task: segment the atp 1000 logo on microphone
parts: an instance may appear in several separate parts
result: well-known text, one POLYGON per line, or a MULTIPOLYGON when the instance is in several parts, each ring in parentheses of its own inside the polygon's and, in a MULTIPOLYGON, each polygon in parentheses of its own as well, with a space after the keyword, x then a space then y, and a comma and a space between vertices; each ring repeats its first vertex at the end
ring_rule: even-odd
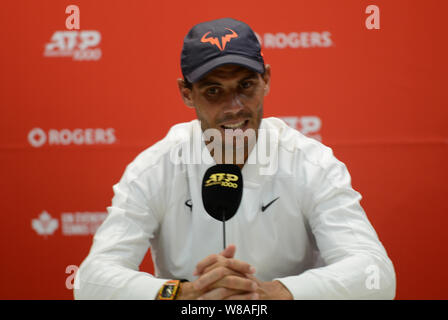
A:
POLYGON ((45 145, 54 146, 85 145, 109 145, 113 144, 117 141, 114 128, 108 128, 104 129, 100 128, 74 129, 73 130, 67 129, 50 129, 46 131, 40 128, 34 128, 28 132, 28 141, 32 147, 38 148, 45 145))
POLYGON ((216 185, 220 185, 224 187, 238 188, 238 184, 236 183, 239 179, 237 175, 229 173, 215 173, 211 175, 210 175, 209 179, 206 181, 204 186, 207 187, 216 185))

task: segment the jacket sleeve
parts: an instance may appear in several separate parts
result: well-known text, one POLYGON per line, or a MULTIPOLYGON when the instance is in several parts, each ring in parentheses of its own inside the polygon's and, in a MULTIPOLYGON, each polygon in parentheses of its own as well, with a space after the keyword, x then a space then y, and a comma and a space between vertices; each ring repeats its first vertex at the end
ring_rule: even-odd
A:
POLYGON ((118 184, 114 186, 114 196, 106 218, 95 234, 92 247, 88 255, 79 268, 75 278, 74 299, 155 299, 159 289, 167 279, 159 279, 150 274, 139 271, 139 266, 150 246, 150 242, 158 228, 159 221, 155 210, 149 207, 149 200, 146 195, 150 194, 147 185, 141 182, 127 170, 118 184))
POLYGON ((287 287, 295 299, 391 299, 395 297, 396 282, 394 268, 392 263, 360 204, 361 195, 352 189, 350 176, 345 165, 334 157, 330 148, 326 148, 318 172, 315 177, 310 198, 311 200, 306 215, 318 249, 325 266, 308 270, 298 275, 277 279, 287 287))

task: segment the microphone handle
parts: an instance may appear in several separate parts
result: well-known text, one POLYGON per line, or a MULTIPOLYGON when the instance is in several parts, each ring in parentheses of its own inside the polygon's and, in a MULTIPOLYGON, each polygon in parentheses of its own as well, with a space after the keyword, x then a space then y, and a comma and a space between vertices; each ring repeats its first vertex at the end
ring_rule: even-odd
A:
POLYGON ((226 239, 225 222, 225 217, 226 217, 225 213, 225 209, 222 209, 222 214, 223 230, 223 250, 225 250, 226 246, 226 239))

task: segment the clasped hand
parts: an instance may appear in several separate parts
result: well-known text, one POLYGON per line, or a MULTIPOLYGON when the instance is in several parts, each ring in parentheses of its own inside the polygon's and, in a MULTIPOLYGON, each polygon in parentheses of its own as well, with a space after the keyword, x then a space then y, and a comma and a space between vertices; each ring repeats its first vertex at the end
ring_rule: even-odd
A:
POLYGON ((252 300, 260 298, 260 286, 261 282, 254 277, 255 269, 249 264, 240 260, 234 259, 236 248, 234 245, 229 245, 226 249, 219 254, 214 254, 207 257, 198 263, 193 274, 199 278, 194 281, 189 283, 184 283, 179 299, 219 300, 227 299, 228 300, 252 300))
POLYGON ((244 300, 293 299, 291 292, 278 280, 262 282, 255 277, 255 269, 249 264, 234 258, 236 247, 230 244, 226 249, 219 254, 214 254, 207 257, 198 263, 193 274, 199 278, 194 281, 182 283, 180 293, 177 299, 182 300, 192 300, 196 299, 205 300, 244 300))

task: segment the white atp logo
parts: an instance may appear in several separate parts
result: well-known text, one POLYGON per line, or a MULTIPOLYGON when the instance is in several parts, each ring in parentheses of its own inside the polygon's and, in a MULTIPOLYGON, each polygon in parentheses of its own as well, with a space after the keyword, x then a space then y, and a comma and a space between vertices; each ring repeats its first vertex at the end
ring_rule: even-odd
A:
POLYGON ((47 57, 71 57, 75 60, 79 61, 98 60, 101 58, 102 54, 101 48, 98 47, 101 40, 101 35, 99 31, 93 30, 80 30, 80 10, 78 6, 74 5, 70 5, 66 7, 65 13, 70 14, 66 19, 65 26, 68 31, 55 31, 50 42, 45 45, 44 56, 47 57))
POLYGON ((370 30, 375 29, 379 30, 380 28, 380 10, 378 6, 374 5, 369 5, 368 7, 367 5, 365 12, 366 14, 370 14, 366 19, 365 24, 366 28, 370 30))
POLYGON ((85 31, 56 31, 51 38, 51 42, 46 44, 45 49, 44 56, 49 57, 71 57, 75 60, 99 60, 102 55, 101 49, 97 47, 101 40, 101 35, 98 31, 92 30, 85 31))
POLYGON ((380 289, 380 271, 378 266, 376 265, 370 265, 365 269, 365 273, 369 276, 366 278, 365 285, 368 290, 371 290, 376 289, 376 290, 380 289))
POLYGON ((101 39, 101 34, 97 31, 83 31, 79 32, 75 31, 56 31, 51 38, 52 42, 46 45, 46 50, 49 51, 59 50, 64 51, 73 51, 76 47, 81 50, 84 50, 98 45, 101 39))
POLYGON ((322 142, 322 138, 319 132, 322 126, 322 122, 320 118, 316 116, 304 116, 300 117, 294 116, 285 116, 280 118, 284 121, 291 127, 299 131, 303 134, 322 142))

